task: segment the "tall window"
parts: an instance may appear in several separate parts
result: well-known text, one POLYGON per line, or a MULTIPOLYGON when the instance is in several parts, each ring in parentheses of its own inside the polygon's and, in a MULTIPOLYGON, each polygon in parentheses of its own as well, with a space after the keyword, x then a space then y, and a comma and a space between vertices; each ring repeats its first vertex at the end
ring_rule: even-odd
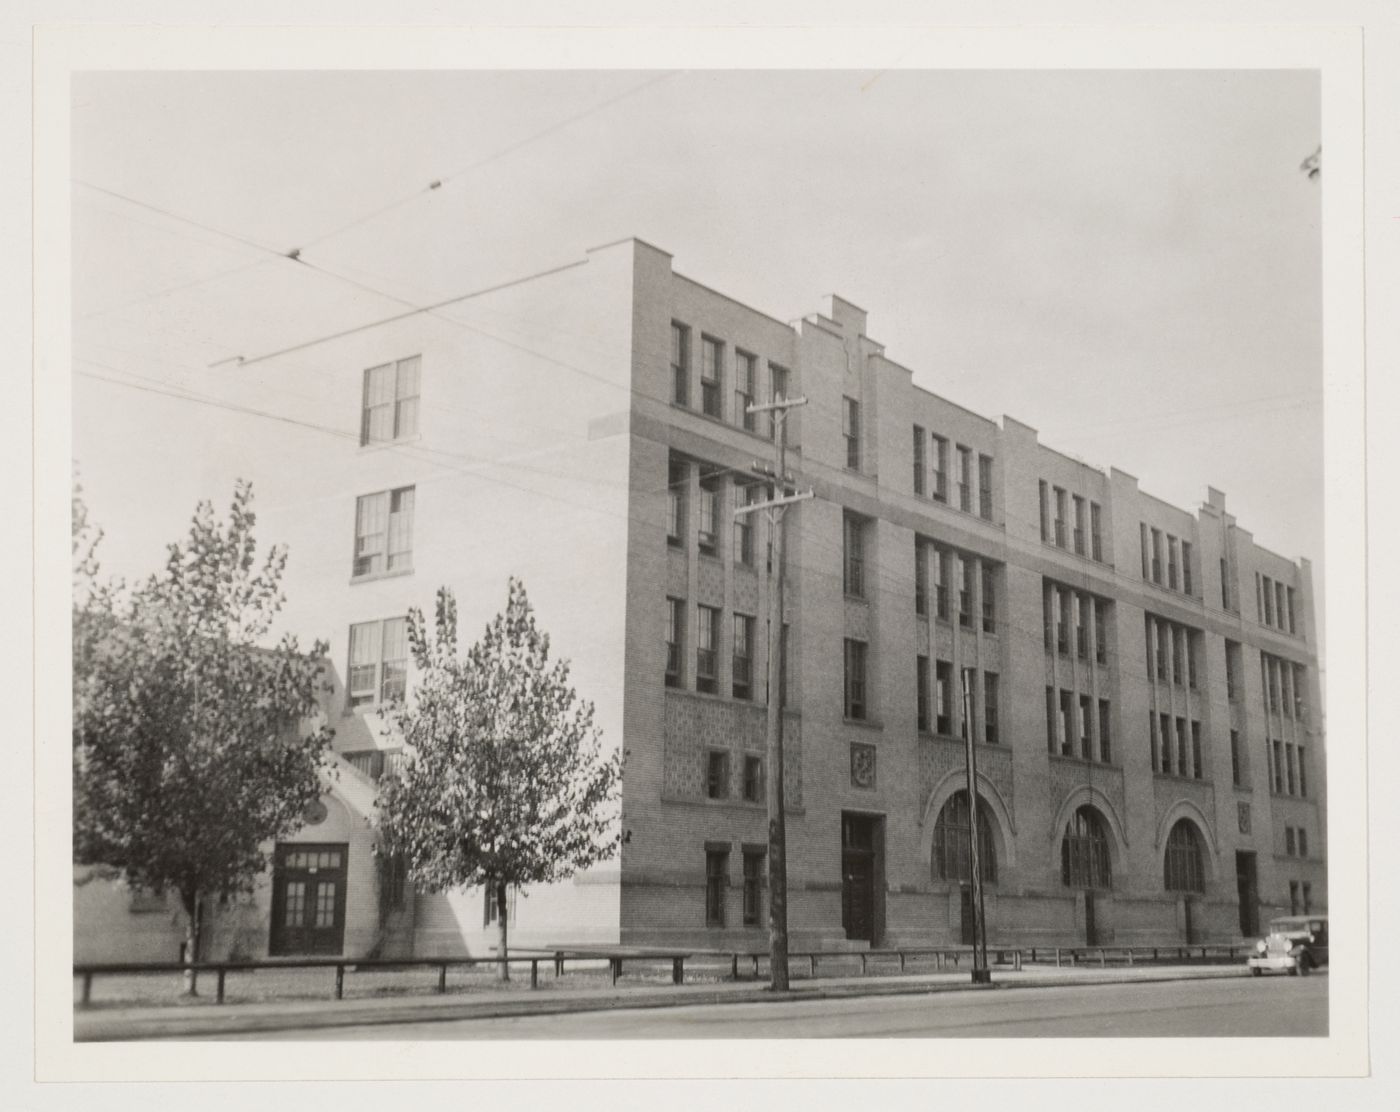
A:
POLYGON ((1296 794, 1296 771, 1295 748, 1292 743, 1285 744, 1286 760, 1287 792, 1290 796, 1296 794))
MULTIPOLYGON (((754 547, 753 542, 754 530, 753 519, 755 514, 751 512, 735 517, 733 525, 734 545, 734 559, 736 563, 751 567, 754 562, 754 547)), ((736 501, 742 505, 753 505, 760 500, 761 489, 757 484, 745 483, 734 486, 736 501)))
POLYGON ((847 595, 859 598, 865 597, 864 580, 863 536, 864 524, 860 519, 848 513, 844 517, 844 590, 847 595))
POLYGON ((1086 552, 1086 530, 1085 525, 1086 503, 1083 497, 1076 495, 1073 498, 1073 549, 1076 554, 1083 556, 1086 552))
POLYGON ((1057 629, 1057 650, 1060 654, 1068 655, 1070 651, 1071 611, 1073 594, 1067 589, 1055 588, 1059 603, 1057 629))
POLYGON ((706 415, 718 418, 722 416, 722 378, 723 344, 708 337, 702 337, 701 395, 702 410, 706 415))
POLYGON ((1000 743, 999 724, 999 675, 993 672, 983 672, 983 683, 984 731, 987 744, 996 744, 1000 743))
POLYGON ((1204 778, 1201 723, 1195 719, 1190 722, 1191 742, 1192 777, 1199 780, 1204 778))
POLYGON ((665 684, 669 687, 681 687, 683 682, 682 670, 684 635, 685 602, 676 598, 668 598, 666 614, 666 661, 665 684))
POLYGON ((363 402, 360 444, 364 445, 405 439, 417 435, 420 388, 421 356, 414 356, 365 370, 363 380, 363 402))
POLYGON ((960 704, 963 710, 960 733, 961 739, 966 742, 970 735, 973 740, 977 740, 977 735, 974 709, 976 685, 976 669, 964 667, 961 671, 961 687, 959 693, 960 704))
POLYGON ((913 490, 915 494, 921 496, 925 494, 926 472, 927 466, 925 456, 925 431, 920 425, 913 425, 913 490))
POLYGON ((1074 692, 1062 689, 1059 692, 1059 706, 1060 716, 1059 730, 1061 745, 1061 756, 1073 756, 1075 739, 1074 708, 1074 692))
POLYGON ((943 437, 932 434, 933 451, 931 460, 933 469, 932 476, 931 492, 934 499, 946 502, 947 494, 948 441, 943 437))
POLYGON ((1096 599, 1093 606, 1095 659, 1098 664, 1103 664, 1107 663, 1106 602, 1096 599))
POLYGON ((950 564, 951 556, 949 550, 938 548, 934 553, 936 617, 945 621, 949 620, 949 581, 951 574, 950 564))
POLYGON ((748 407, 755 402, 755 356, 736 348, 735 353, 735 416, 744 429, 751 432, 756 429, 756 414, 748 412, 748 407))
POLYGON ((1088 660, 1089 650, 1090 631, 1092 627, 1092 601, 1090 596, 1086 594, 1077 594, 1076 653, 1078 658, 1088 660))
POLYGON ((935 732, 945 736, 951 734, 951 706, 952 702, 951 681, 951 662, 939 660, 935 666, 935 732))
MULTIPOLYGON (((770 392, 769 401, 785 400, 789 395, 789 374, 787 369, 770 362, 768 366, 769 370, 770 392)), ((769 416, 768 433, 770 439, 776 439, 776 423, 778 419, 776 411, 770 411, 769 416)))
POLYGON ((1238 787, 1243 786, 1243 762, 1239 730, 1231 729, 1230 734, 1232 781, 1233 786, 1238 787))
POLYGON ((676 405, 689 406, 689 329, 683 324, 672 322, 671 333, 672 400, 676 405))
POLYGON ((978 458, 979 476, 978 488, 979 494, 979 516, 986 520, 992 520, 993 515, 992 504, 992 457, 980 453, 978 458))
POLYGON ((719 640, 719 609, 699 604, 697 608, 698 623, 697 628, 696 691, 714 694, 717 690, 717 654, 716 650, 719 640))
POLYGON ((1167 540, 1168 564, 1168 587, 1173 590, 1177 589, 1178 583, 1178 541, 1176 537, 1168 535, 1167 540))
POLYGON ((916 614, 926 616, 928 612, 928 568, 927 564, 928 556, 927 546, 923 540, 916 537, 915 542, 915 606, 916 614))
POLYGON ((1228 560, 1223 556, 1220 561, 1221 595, 1222 608, 1228 611, 1232 609, 1230 590, 1230 573, 1228 560))
POLYGON ((729 755, 727 751, 715 749, 707 752, 707 767, 706 788, 708 799, 726 799, 729 792, 729 755))
POLYGON ((1079 756, 1085 760, 1092 760, 1094 755, 1094 705, 1092 697, 1087 695, 1080 695, 1079 700, 1079 756))
POLYGON ((1194 824, 1186 819, 1181 819, 1172 828, 1168 837, 1164 865, 1164 885, 1167 891, 1198 894, 1205 894, 1205 880, 1201 840, 1194 824))
POLYGON ((974 560, 965 556, 959 556, 962 574, 961 585, 959 592, 959 623, 963 628, 972 629, 974 620, 973 616, 974 594, 976 581, 974 560))
POLYGON ((1298 794, 1303 797, 1307 796, 1306 766, 1305 755, 1305 747, 1301 745, 1297 745, 1298 786, 1298 794))
POLYGON ((1177 745, 1177 762, 1176 766, 1177 774, 1183 777, 1190 776, 1188 722, 1183 716, 1177 716, 1175 720, 1177 745))
POLYGON ((1099 740, 1100 760, 1104 763, 1112 763, 1111 726, 1111 705, 1108 699, 1098 699, 1099 721, 1099 740))
POLYGON ((719 537, 719 502, 721 481, 713 479, 703 479, 700 485, 699 500, 699 518, 697 536, 699 551, 707 555, 715 555, 718 549, 719 537))
POLYGON ((356 539, 352 574, 357 577, 376 574, 385 571, 409 570, 412 565, 412 536, 415 490, 412 486, 358 497, 356 508, 356 539))
POLYGON ((749 802, 763 802, 765 787, 763 775, 763 758, 759 756, 750 754, 745 756, 743 770, 743 798, 749 802))
POLYGON ((1227 700, 1231 702, 1238 701, 1240 697, 1239 672, 1241 665, 1241 645, 1237 642, 1226 640, 1225 645, 1225 663, 1227 700))
POLYGON ((361 707, 403 698, 405 691, 408 653, 406 618, 402 617, 356 624, 350 626, 349 664, 347 689, 350 707, 361 707))
POLYGON ((755 927, 761 925, 762 911, 762 887, 765 857, 764 850, 745 849, 743 853, 743 922, 745 926, 755 927))
POLYGON ((853 720, 865 720, 867 715, 866 664, 868 646, 865 642, 847 638, 845 642, 845 709, 846 717, 853 720))
POLYGON ((1181 544, 1182 566, 1182 591, 1189 595, 1194 595, 1192 572, 1192 545, 1184 539, 1181 544))
POLYGON ((1046 686, 1045 691, 1047 742, 1048 751, 1052 754, 1058 753, 1057 705, 1055 688, 1051 686, 1046 686))
POLYGON ((1067 538, 1067 491, 1057 486, 1053 488, 1055 517, 1054 524, 1055 543, 1057 547, 1066 548, 1067 538))
POLYGON ((752 698, 753 639, 755 620, 752 616, 735 613, 734 618, 734 637, 732 667, 732 692, 734 698, 747 700, 752 698))
POLYGON ((1102 538, 1101 505, 1096 502, 1090 502, 1091 556, 1093 560, 1103 562, 1102 538))
MULTIPOLYGON (((972 877, 971 850, 972 827, 967 790, 959 790, 952 795, 942 807, 935 823, 932 859, 933 879, 955 882, 970 883, 972 877)), ((978 798, 977 835, 978 872, 983 883, 995 883, 997 874, 996 853, 988 817, 989 806, 984 798, 978 798)))
POLYGON ((723 927, 725 919, 725 893, 727 885, 728 857, 728 850, 711 849, 706 851, 706 927, 723 927))
POLYGON ((919 731, 928 731, 930 727, 930 684, 929 657, 920 654, 916 659, 917 727, 919 731))
POLYGON ((959 508, 965 512, 972 512, 971 484, 972 480, 971 471, 971 449, 958 444, 957 449, 957 481, 959 496, 959 508))
POLYGON ((1048 542, 1050 537, 1049 499, 1048 486, 1045 480, 1039 480, 1039 507, 1040 535, 1042 542, 1048 542))
POLYGON ((1286 593, 1287 629, 1290 634, 1296 634, 1295 593, 1294 587, 1287 587, 1286 593))
POLYGON ((843 400, 843 432, 846 449, 846 468, 859 471, 861 465, 860 408, 859 402, 846 396, 843 400))
POLYGON ((1107 836, 1099 813, 1092 806, 1085 805, 1076 810, 1066 827, 1062 841, 1062 881, 1066 887, 1090 889, 1108 889, 1112 887, 1110 852, 1107 836))
POLYGON ((995 570, 990 563, 982 563, 981 594, 982 628, 985 633, 994 633, 996 629, 996 611, 995 570))
POLYGON ((1154 527, 1151 531, 1151 538, 1152 582, 1159 585, 1162 583, 1162 544, 1163 534, 1154 527))
POLYGON ((668 544, 674 547, 684 547, 685 522, 685 497, 688 484, 687 470, 685 464, 673 459, 668 466, 668 544))

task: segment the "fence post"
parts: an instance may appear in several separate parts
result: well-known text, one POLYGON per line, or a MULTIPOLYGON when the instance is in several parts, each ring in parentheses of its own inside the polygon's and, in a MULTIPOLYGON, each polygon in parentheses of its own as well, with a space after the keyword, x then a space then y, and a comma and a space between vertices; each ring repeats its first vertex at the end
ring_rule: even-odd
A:
POLYGON ((90 971, 83 974, 83 983, 82 1002, 85 1006, 90 1004, 93 975, 90 971))
POLYGON ((216 1003, 223 1004, 225 996, 225 982, 226 970, 221 966, 217 973, 216 1003))
POLYGON ((335 992, 335 999, 339 1000, 343 998, 344 964, 337 964, 336 969, 335 992))
POLYGON ((1129 966, 1132 966, 1134 963, 1134 950, 1130 947, 1127 951, 1127 957, 1129 966))
POLYGON ((1056 947, 1055 952, 1055 963, 1057 968, 1061 966, 1061 951, 1059 947, 1056 947))
POLYGON ((531 958, 531 988, 534 989, 538 988, 538 958, 531 958))
POLYGON ((439 975, 437 987, 438 994, 444 994, 446 990, 446 985, 447 965, 444 963, 439 966, 439 975))
POLYGON ((867 956, 864 952, 860 954, 861 972, 863 977, 867 971, 867 956))
POLYGON ((683 984, 684 974, 683 970, 684 962, 684 958, 680 956, 673 957, 673 984, 678 985, 683 984))
POLYGON ((815 953, 810 954, 810 971, 811 977, 815 978, 817 974, 817 958, 815 953))
POLYGON ((564 959, 562 953, 556 951, 555 958, 555 977, 558 978, 562 977, 563 971, 564 959))
POLYGON ((732 979, 737 981, 738 977, 738 954, 737 952, 732 955, 731 972, 732 979))
POLYGON ((1106 953, 1102 946, 1099 950, 1101 968, 1106 967, 1106 953))
POLYGON ((610 961, 611 982, 615 986, 620 974, 621 962, 621 958, 617 957, 612 957, 610 961))
POLYGON ((1021 950, 1018 949, 1014 951, 1014 970, 1021 973, 1023 965, 1022 954, 1021 950))
POLYGON ((899 955, 900 965, 900 970, 901 974, 905 972, 905 953, 901 950, 899 955))
POLYGON ((756 979, 759 975, 759 955, 755 953, 752 956, 752 974, 756 979))

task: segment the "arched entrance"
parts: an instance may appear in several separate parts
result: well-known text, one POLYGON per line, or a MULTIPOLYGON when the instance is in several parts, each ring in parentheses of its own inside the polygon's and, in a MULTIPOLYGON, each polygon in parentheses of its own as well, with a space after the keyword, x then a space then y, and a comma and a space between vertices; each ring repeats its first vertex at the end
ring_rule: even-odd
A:
POLYGON ((1070 817, 1061 839, 1061 860, 1062 882, 1066 887, 1079 890, 1083 898, 1083 924, 1084 944, 1099 945, 1101 933, 1096 904, 1096 893, 1112 889, 1112 872, 1110 846, 1105 821, 1097 809, 1086 804, 1077 808, 1070 817))
MULTIPOLYGON (((946 800, 935 821, 931 862, 932 879, 958 884, 960 888, 961 940, 964 945, 973 945, 974 921, 972 905, 972 835, 969 799, 966 790, 958 790, 946 800)), ((977 814, 977 844, 979 873, 983 884, 995 884, 997 876, 997 857, 990 819, 991 807, 979 792, 977 814)))
POLYGON ((1173 825, 1168 836, 1164 856, 1164 888, 1177 896, 1183 909, 1183 926, 1186 943, 1192 944, 1200 940, 1202 934, 1198 898, 1205 894, 1205 869, 1202 836, 1191 819, 1181 818, 1173 825))

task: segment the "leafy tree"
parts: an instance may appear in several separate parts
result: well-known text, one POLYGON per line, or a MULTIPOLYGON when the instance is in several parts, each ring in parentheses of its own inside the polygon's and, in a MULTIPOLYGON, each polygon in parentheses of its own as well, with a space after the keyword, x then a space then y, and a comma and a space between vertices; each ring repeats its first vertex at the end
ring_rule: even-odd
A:
MULTIPOLYGON (((287 549, 275 545, 258 565, 250 484, 238 482, 227 524, 217 522, 211 503, 199 503, 186 540, 169 545, 165 568, 130 593, 91 593, 75 611, 74 784, 74 860, 115 866, 135 885, 177 891, 187 920, 187 957, 198 961, 206 907, 211 897, 248 889, 269 864, 266 845, 297 830, 303 810, 322 793, 319 778, 331 731, 301 728, 318 711, 326 647, 319 642, 305 655, 289 634, 272 649, 259 647, 284 599, 280 585, 287 549), (79 627, 89 634, 89 644, 78 645, 79 627)), ((78 543, 79 527, 88 527, 75 491, 74 556, 91 566, 91 551, 78 543)), ((195 992, 193 973, 187 975, 187 991, 195 992)))
POLYGON ((404 855, 411 878, 434 890, 483 886, 494 896, 497 915, 501 980, 508 980, 508 888, 514 886, 560 880, 613 855, 620 842, 613 809, 621 776, 622 753, 603 756, 590 702, 580 700, 569 682, 569 662, 549 659, 549 637, 537 624, 523 584, 511 578, 506 610, 490 621, 481 640, 462 657, 457 654, 457 603, 448 588, 438 590, 434 639, 417 608, 409 612, 409 643, 418 672, 411 703, 395 705, 389 712, 406 742, 407 757, 397 774, 382 781, 377 804, 383 850, 404 855))

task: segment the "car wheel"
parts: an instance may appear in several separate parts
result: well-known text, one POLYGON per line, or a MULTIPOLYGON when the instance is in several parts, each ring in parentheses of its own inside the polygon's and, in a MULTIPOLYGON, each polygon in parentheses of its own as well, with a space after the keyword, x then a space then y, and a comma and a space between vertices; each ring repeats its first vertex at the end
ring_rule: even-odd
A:
POLYGON ((1257 977, 1261 977, 1263 972, 1262 969, 1256 968, 1251 970, 1252 976, 1257 977))

